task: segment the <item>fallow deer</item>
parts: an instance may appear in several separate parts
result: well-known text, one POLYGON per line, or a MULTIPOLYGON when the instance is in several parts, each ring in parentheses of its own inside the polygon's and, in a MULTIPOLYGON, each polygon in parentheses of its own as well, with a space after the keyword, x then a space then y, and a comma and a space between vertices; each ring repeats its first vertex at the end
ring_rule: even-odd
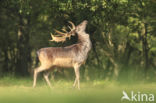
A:
MULTIPOLYGON (((76 26, 71 22, 68 23, 72 24, 72 28, 70 32, 62 33, 64 32, 56 31, 59 35, 63 36, 62 37, 62 38, 68 37, 70 38, 71 34, 73 37, 76 33, 78 36, 78 42, 75 44, 69 46, 63 47, 52 47, 42 48, 39 50, 37 52, 38 57, 41 64, 40 67, 36 68, 34 71, 34 76, 33 87, 37 86, 36 85, 36 81, 38 73, 44 71, 44 77, 48 85, 51 87, 51 84, 48 78, 50 71, 54 69, 55 67, 70 68, 74 68, 75 73, 76 77, 74 82, 73 87, 78 86, 78 89, 80 89, 80 76, 79 69, 82 64, 84 64, 88 56, 88 54, 91 49, 91 45, 92 45, 90 40, 89 33, 88 35, 85 31, 87 23, 88 23, 87 20, 84 20, 84 21, 77 26, 76 26)), ((52 41, 61 42, 65 40, 63 39, 62 40, 60 36, 59 38, 55 37, 56 38, 60 40, 58 41, 57 40, 52 38, 53 39, 52 41)))

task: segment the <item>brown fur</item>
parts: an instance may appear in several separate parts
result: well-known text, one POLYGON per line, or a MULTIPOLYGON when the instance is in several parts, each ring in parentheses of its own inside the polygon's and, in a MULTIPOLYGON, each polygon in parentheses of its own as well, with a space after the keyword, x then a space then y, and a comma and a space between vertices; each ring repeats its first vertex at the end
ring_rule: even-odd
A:
MULTIPOLYGON (((81 24, 76 27, 75 33, 77 33, 78 37, 78 42, 79 43, 64 47, 52 47, 42 48, 37 52, 40 63, 41 61, 41 66, 36 69, 35 68, 34 75, 34 80, 33 87, 37 86, 36 85, 37 74, 40 72, 45 71, 49 71, 51 69, 55 67, 61 67, 66 68, 73 67, 75 71, 75 75, 76 75, 75 81, 73 86, 76 86, 74 85, 78 84, 78 88, 80 88, 79 77, 79 69, 82 64, 84 64, 88 56, 88 52, 90 51, 91 47, 91 42, 89 36, 85 31, 86 25, 87 25, 87 21, 83 21, 81 24)), ((49 86, 51 86, 50 82, 49 81, 48 76, 49 72, 47 72, 44 76, 49 86)))

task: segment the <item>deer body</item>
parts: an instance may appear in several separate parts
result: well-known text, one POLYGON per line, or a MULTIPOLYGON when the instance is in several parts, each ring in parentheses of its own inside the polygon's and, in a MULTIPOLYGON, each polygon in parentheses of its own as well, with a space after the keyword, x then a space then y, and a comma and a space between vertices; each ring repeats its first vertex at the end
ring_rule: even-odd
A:
POLYGON ((78 84, 78 88, 80 88, 79 77, 80 79, 79 69, 81 65, 85 62, 88 56, 88 52, 90 51, 91 47, 91 43, 90 39, 89 34, 86 33, 85 30, 87 22, 85 21, 78 25, 75 31, 77 33, 78 37, 78 43, 69 46, 63 47, 53 47, 43 48, 39 50, 37 52, 39 60, 41 64, 41 66, 34 70, 34 80, 33 87, 37 86, 36 85, 37 74, 40 72, 45 71, 44 76, 44 77, 50 87, 51 85, 49 79, 48 80, 49 71, 55 68, 55 67, 70 68, 74 68, 75 74, 76 76, 75 81, 73 86, 75 87, 77 83, 78 84))

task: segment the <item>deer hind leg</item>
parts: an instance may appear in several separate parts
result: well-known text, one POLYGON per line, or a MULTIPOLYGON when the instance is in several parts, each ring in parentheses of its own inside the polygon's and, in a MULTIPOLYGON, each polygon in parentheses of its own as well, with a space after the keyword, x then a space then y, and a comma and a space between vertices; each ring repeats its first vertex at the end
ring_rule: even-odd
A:
POLYGON ((48 77, 49 77, 50 71, 48 70, 46 71, 45 71, 43 75, 45 80, 46 80, 46 81, 50 88, 52 88, 51 84, 48 77))
POLYGON ((80 76, 79 69, 80 65, 75 65, 74 68, 75 74, 76 76, 75 81, 73 85, 74 86, 76 86, 77 83, 78 89, 80 89, 80 76))
POLYGON ((33 89, 36 85, 36 84, 38 73, 39 73, 45 70, 45 68, 41 66, 37 68, 34 70, 33 85, 33 89))

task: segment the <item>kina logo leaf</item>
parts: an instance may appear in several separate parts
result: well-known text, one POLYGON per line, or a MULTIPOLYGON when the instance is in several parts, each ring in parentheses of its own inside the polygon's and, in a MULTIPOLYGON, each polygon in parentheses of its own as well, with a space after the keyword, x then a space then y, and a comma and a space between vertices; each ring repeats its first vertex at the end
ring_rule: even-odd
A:
POLYGON ((126 99, 130 101, 130 99, 125 91, 123 91, 123 95, 121 99, 122 100, 126 99))

